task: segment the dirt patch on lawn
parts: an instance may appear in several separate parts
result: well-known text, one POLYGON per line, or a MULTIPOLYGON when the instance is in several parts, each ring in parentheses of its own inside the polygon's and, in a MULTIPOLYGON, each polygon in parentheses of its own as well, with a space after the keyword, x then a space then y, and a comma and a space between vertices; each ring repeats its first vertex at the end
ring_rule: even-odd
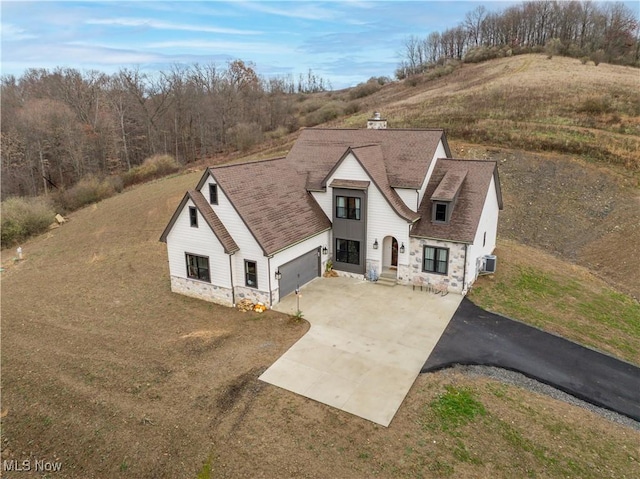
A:
POLYGON ((584 266, 619 290, 640 300, 640 196, 635 177, 622 170, 616 170, 562 155, 547 155, 504 149, 480 147, 473 145, 452 142, 454 155, 469 158, 484 158, 497 160, 505 208, 500 215, 499 236, 541 249, 548 253, 584 266))
MULTIPOLYGON (((197 181, 197 175, 186 175, 138 187, 72 215, 70 222, 50 233, 23 244, 25 260, 2 272, 2 461, 60 461, 62 471, 51 478, 104 478, 261 477, 357 478, 366 477, 551 477, 616 478, 633 475, 638 468, 638 433, 566 404, 495 383, 440 373, 420 376, 388 429, 257 380, 259 375, 307 331, 308 324, 276 312, 246 313, 170 293, 165 246, 157 241, 176 204, 167 204, 166 197, 177 198, 197 181), (456 437, 435 426, 431 405, 450 385, 470 388, 489 413, 461 429, 456 437), (89 262, 95 253, 102 260, 89 262)), ((19 477, 41 477, 34 469, 19 477)))

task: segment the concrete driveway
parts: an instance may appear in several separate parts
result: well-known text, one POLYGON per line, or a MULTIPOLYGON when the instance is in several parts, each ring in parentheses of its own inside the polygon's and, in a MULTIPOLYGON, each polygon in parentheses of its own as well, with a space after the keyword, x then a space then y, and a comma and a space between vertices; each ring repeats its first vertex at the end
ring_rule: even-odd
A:
MULTIPOLYGON (((369 420, 384 426, 388 426, 463 298, 455 293, 443 296, 419 290, 413 291, 411 286, 385 286, 355 279, 341 278, 318 278, 301 289, 300 309, 311 324, 311 329, 267 370, 260 376, 261 380, 369 420)), ((296 297, 293 293, 273 308, 291 315, 297 310, 296 297)))

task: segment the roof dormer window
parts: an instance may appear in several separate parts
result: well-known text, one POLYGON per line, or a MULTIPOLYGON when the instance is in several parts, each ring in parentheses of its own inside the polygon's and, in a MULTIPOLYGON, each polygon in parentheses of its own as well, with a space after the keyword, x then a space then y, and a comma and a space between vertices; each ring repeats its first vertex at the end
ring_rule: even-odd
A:
POLYGON ((449 223, 451 218, 452 212, 462 186, 468 171, 461 171, 449 170, 444 175, 431 197, 432 203, 432 222, 437 223, 449 223))
POLYGON ((432 221, 438 223, 448 223, 450 218, 451 207, 449 202, 445 202, 435 201, 434 203, 433 201, 432 221))

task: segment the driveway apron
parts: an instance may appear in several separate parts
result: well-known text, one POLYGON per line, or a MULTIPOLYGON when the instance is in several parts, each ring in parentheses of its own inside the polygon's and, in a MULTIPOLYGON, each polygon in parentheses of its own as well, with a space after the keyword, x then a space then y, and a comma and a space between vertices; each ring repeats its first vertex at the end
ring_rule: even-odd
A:
POLYGON ((299 305, 304 317, 311 325, 310 330, 268 369, 260 376, 261 380, 350 413, 384 426, 388 426, 463 298, 455 293, 442 296, 401 285, 390 287, 350 278, 318 278, 302 288, 300 298, 293 294, 283 299, 274 309, 294 315, 299 305))

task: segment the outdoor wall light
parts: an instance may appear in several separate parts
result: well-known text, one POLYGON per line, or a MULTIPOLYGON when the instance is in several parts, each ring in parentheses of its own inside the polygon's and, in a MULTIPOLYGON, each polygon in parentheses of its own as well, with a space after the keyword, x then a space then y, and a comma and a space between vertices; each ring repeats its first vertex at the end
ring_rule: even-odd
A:
POLYGON ((405 251, 405 247, 403 242, 400 247, 399 251, 402 255, 405 251))
POLYGON ((379 246, 377 238, 376 238, 373 244, 373 249, 378 249, 378 245, 379 246))
POLYGON ((275 275, 276 280, 280 280, 282 277, 282 273, 278 270, 276 270, 275 275))
POLYGON ((324 246, 322 249, 322 253, 323 255, 327 255, 328 254, 328 250, 327 246, 324 246))

